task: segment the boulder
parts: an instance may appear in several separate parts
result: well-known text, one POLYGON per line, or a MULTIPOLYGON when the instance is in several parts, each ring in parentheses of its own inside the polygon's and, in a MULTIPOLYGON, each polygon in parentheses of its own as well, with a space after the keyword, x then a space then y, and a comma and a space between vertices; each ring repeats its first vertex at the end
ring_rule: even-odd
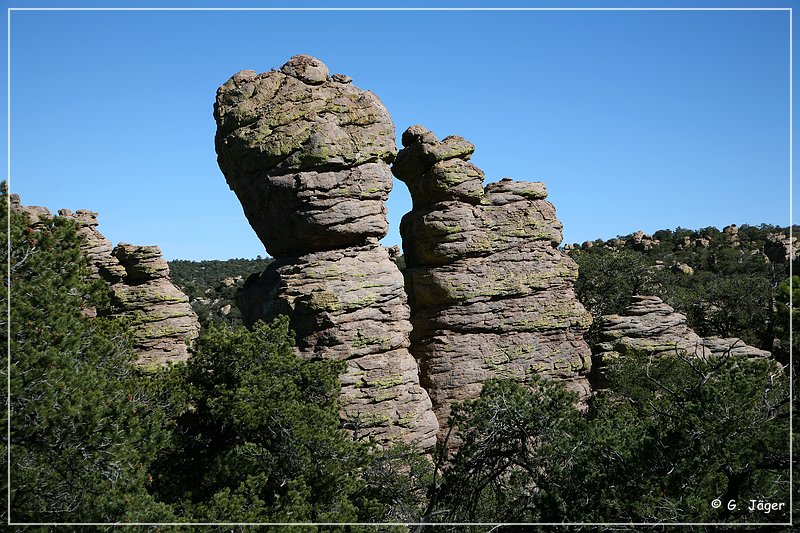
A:
POLYGON ((377 242, 388 231, 385 202, 392 187, 392 176, 386 163, 393 160, 396 153, 393 123, 385 107, 374 93, 360 89, 340 76, 327 78, 328 69, 322 62, 309 56, 300 55, 294 57, 279 70, 258 74, 253 71, 240 71, 218 89, 214 112, 218 127, 215 142, 219 164, 231 189, 237 194, 248 220, 269 253, 275 258, 377 242))
POLYGON ((601 342, 598 346, 599 352, 597 356, 601 361, 638 351, 658 356, 678 355, 704 357, 719 356, 727 354, 751 357, 770 357, 771 353, 748 345, 738 338, 700 337, 688 326, 686 316, 677 312, 658 297, 637 295, 633 297, 632 302, 623 315, 604 315, 601 320, 601 342))

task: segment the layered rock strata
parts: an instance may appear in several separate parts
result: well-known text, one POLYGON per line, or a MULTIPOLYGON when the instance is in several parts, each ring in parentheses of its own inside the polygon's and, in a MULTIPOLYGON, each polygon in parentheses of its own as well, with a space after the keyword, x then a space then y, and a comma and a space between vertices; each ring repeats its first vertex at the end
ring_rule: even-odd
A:
POLYGON ((682 354, 690 356, 707 357, 729 355, 752 357, 771 357, 770 352, 747 345, 741 339, 713 337, 702 338, 689 327, 685 316, 677 312, 659 298, 654 296, 634 296, 632 302, 623 315, 609 315, 602 317, 601 328, 602 342, 598 346, 600 360, 606 360, 634 352, 642 352, 658 356, 682 354))
POLYGON ((483 186, 484 173, 468 161, 475 147, 461 137, 451 136, 440 141, 422 126, 412 126, 402 136, 403 149, 399 152, 391 171, 409 187, 414 209, 402 218, 401 231, 406 264, 405 281, 411 307, 413 330, 411 350, 421 363, 421 383, 429 391, 439 422, 444 428, 453 402, 477 396, 485 380, 501 376, 522 381, 531 372, 562 381, 585 397, 589 391, 585 375, 590 367, 590 349, 582 338, 592 319, 574 295, 573 287, 577 276, 577 264, 556 248, 562 239, 561 226, 543 183, 503 180, 483 186))
POLYGON ((199 335, 200 327, 197 316, 191 307, 188 297, 169 280, 169 266, 157 246, 142 246, 120 243, 111 252, 126 273, 119 283, 112 284, 111 315, 129 320, 134 342, 134 348, 138 354, 137 363, 144 366, 161 365, 186 360, 189 356, 189 344, 199 335))
POLYGON ((215 141, 219 164, 231 189, 235 192, 250 223, 270 255, 277 259, 262 274, 249 277, 237 299, 245 324, 286 314, 297 337, 298 355, 345 360, 348 368, 342 378, 342 417, 344 425, 358 436, 369 435, 381 443, 399 439, 426 450, 433 447, 438 426, 427 392, 420 387, 416 362, 409 352, 410 313, 403 287, 403 277, 385 249, 377 243, 388 231, 385 202, 393 183, 388 164, 395 156, 394 125, 378 97, 351 84, 351 78, 338 74, 329 77, 328 67, 312 56, 295 56, 279 70, 258 74, 253 71, 240 71, 218 89, 214 113, 218 127, 215 141))
POLYGON ((61 209, 58 215, 75 220, 79 232, 83 237, 82 250, 94 275, 102 278, 110 284, 111 301, 110 308, 94 310, 89 314, 95 313, 125 319, 129 326, 137 356, 137 364, 144 367, 157 366, 186 360, 189 356, 189 344, 199 335, 200 325, 187 297, 170 281, 168 265, 157 246, 138 246, 122 243, 115 247, 98 230, 97 212, 85 210, 72 211, 61 209))

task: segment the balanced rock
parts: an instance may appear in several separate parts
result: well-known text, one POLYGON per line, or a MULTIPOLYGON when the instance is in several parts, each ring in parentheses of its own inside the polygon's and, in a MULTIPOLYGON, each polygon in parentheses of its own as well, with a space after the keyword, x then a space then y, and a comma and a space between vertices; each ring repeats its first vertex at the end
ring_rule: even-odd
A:
POLYGON ((402 136, 403 146, 391 170, 410 187, 414 210, 404 216, 400 226, 406 263, 405 281, 411 307, 413 329, 411 351, 421 363, 421 382, 429 392, 440 424, 445 428, 452 402, 477 396, 485 380, 494 377, 506 377, 522 381, 530 371, 562 381, 585 397, 589 391, 585 375, 590 366, 590 350, 582 337, 592 319, 574 295, 573 286, 577 276, 577 265, 558 249, 562 227, 551 204, 546 201, 546 186, 540 182, 519 182, 507 178, 483 187, 483 172, 468 161, 475 147, 461 137, 453 136, 440 140, 422 126, 412 126, 402 136))
POLYGON ((688 326, 685 315, 678 313, 656 296, 634 296, 632 302, 623 315, 609 315, 602 317, 601 327, 600 360, 605 360, 634 352, 642 352, 657 356, 664 355, 676 355, 708 357, 726 354, 751 357, 771 357, 770 352, 747 345, 741 339, 713 337, 703 338, 698 335, 688 326))
POLYGON ((339 77, 327 78, 328 69, 317 59, 302 55, 293 57, 281 70, 257 74, 252 71, 240 71, 218 89, 214 113, 218 126, 215 142, 220 166, 230 186, 241 202, 246 216, 267 250, 274 258, 377 242, 388 231, 385 202, 392 187, 392 178, 387 163, 393 160, 396 153, 393 122, 381 101, 371 92, 362 90, 339 77))
POLYGON ((410 313, 401 275, 388 250, 377 243, 388 231, 385 202, 393 183, 388 164, 396 156, 394 124, 378 97, 351 84, 350 78, 339 74, 329 78, 327 66, 312 56, 295 56, 278 71, 257 74, 251 70, 237 73, 218 90, 215 107, 217 159, 231 189, 236 193, 251 225, 275 261, 262 274, 249 277, 236 299, 246 325, 286 314, 296 335, 298 355, 346 360, 348 368, 342 377, 342 422, 357 436, 370 436, 382 444, 401 440, 425 450, 434 446, 438 427, 427 392, 420 386, 418 366, 409 351, 410 313))

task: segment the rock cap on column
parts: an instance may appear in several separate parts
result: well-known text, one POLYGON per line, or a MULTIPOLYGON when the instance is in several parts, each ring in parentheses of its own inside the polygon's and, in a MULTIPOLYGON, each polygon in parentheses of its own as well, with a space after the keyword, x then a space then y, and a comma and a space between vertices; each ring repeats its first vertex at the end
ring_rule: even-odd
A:
POLYGON ((431 132, 421 125, 412 125, 402 135, 403 149, 398 153, 392 168, 394 175, 407 184, 410 190, 415 208, 447 200, 457 200, 472 204, 479 204, 484 194, 483 185, 484 173, 477 167, 468 161, 474 151, 474 145, 460 136, 448 136, 441 141, 431 132))
POLYGON ((284 257, 317 251, 369 244, 385 236, 388 230, 385 202, 393 184, 388 164, 396 155, 394 126, 388 112, 377 96, 352 84, 349 77, 342 75, 328 77, 329 69, 319 60, 307 55, 296 55, 278 70, 257 74, 253 71, 240 71, 218 89, 214 112, 218 127, 215 142, 219 164, 231 189, 237 194, 249 222, 272 257, 284 257))

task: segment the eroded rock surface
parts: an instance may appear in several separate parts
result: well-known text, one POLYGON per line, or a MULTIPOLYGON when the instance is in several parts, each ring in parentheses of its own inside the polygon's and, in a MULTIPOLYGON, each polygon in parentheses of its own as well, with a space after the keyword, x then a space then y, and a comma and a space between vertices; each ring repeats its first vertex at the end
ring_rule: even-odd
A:
POLYGON ((495 376, 523 380, 530 371, 565 382, 584 397, 589 391, 585 376, 590 366, 590 350, 582 337, 592 320, 573 292, 578 266, 556 248, 562 240, 561 227, 543 183, 503 180, 483 186, 483 172, 468 161, 475 146, 457 135, 440 140, 422 126, 412 126, 402 135, 403 149, 399 152, 391 171, 409 186, 414 209, 403 217, 401 228, 406 265, 405 280, 411 306, 413 330, 411 351, 421 363, 421 382, 429 392, 440 424, 445 427, 452 402, 477 396, 484 381, 495 376))
POLYGON ((253 71, 240 71, 218 89, 214 113, 218 126, 215 142, 220 166, 231 188, 236 193, 252 226, 272 257, 282 257, 376 242, 388 232, 385 201, 392 186, 392 178, 387 163, 392 161, 396 153, 393 122, 378 97, 351 84, 348 77, 337 76, 326 78, 328 69, 317 59, 302 55, 293 57, 281 70, 257 74, 253 71))
POLYGON ((168 265, 157 246, 138 246, 122 243, 115 247, 98 230, 97 212, 85 210, 72 211, 61 208, 59 215, 76 221, 78 232, 85 238, 81 248, 95 276, 99 276, 110 283, 111 304, 109 309, 92 310, 91 314, 101 314, 126 319, 129 323, 137 356, 137 364, 144 366, 162 365, 186 360, 189 356, 189 344, 199 335, 200 325, 187 297, 170 281, 168 265))
POLYGON ((344 426, 359 436, 368 435, 383 443, 399 439, 426 450, 434 446, 438 426, 428 394, 420 387, 417 363, 409 352, 410 315, 402 276, 386 249, 376 242, 388 232, 385 201, 393 184, 389 165, 396 153, 393 122, 378 97, 351 84, 349 76, 329 75, 327 67, 314 57, 296 55, 279 70, 258 74, 252 71, 240 71, 218 89, 215 109, 217 158, 228 183, 241 202, 247 218, 268 251, 276 260, 262 274, 250 277, 236 299, 245 324, 286 314, 296 334, 299 355, 347 360, 347 370, 342 379, 342 418, 344 426))
POLYGON ((634 296, 632 303, 626 310, 624 315, 609 315, 602 317, 601 329, 602 343, 598 346, 600 350, 599 356, 601 360, 616 357, 638 351, 656 355, 674 355, 678 353, 685 355, 708 357, 726 354, 751 357, 771 357, 770 352, 747 345, 741 339, 713 337, 702 338, 687 326, 687 318, 655 296, 634 296))
POLYGON ((111 315, 129 319, 140 366, 159 365, 186 360, 189 356, 188 346, 199 334, 200 326, 196 315, 190 306, 188 297, 169 280, 169 266, 157 246, 142 246, 120 243, 113 249, 112 253, 126 273, 121 281, 112 285, 111 315))

